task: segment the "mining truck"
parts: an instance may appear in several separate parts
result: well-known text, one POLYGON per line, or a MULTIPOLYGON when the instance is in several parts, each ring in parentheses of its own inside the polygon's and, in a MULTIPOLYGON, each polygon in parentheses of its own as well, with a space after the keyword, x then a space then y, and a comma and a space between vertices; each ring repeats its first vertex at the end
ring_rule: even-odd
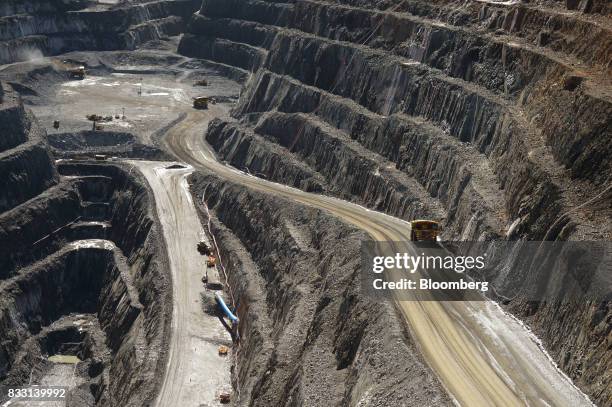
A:
POLYGON ((203 255, 208 255, 212 254, 212 251, 204 241, 200 241, 197 245, 197 249, 200 254, 203 255))
POLYGON ((411 241, 436 241, 439 234, 441 230, 440 224, 438 222, 430 220, 414 220, 410 222, 411 224, 411 241))
POLYGON ((71 79, 77 79, 81 80, 85 78, 86 74, 85 67, 83 66, 78 66, 80 67, 72 68, 68 69, 68 77, 71 79))
POLYGON ((199 97, 195 98, 193 103, 193 107, 197 109, 208 109, 208 98, 206 97, 199 97))

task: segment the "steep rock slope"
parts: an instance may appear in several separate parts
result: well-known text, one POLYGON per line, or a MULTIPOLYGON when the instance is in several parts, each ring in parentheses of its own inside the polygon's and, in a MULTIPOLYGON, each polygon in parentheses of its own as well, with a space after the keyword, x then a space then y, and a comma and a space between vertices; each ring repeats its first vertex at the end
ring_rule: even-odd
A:
POLYGON ((47 150, 43 140, 43 133, 33 121, 33 114, 24 110, 18 95, 11 87, 4 83, 0 83, 0 119, 2 126, 0 144, 0 173, 5 174, 0 181, 0 187, 3 192, 0 198, 0 213, 8 210, 39 194, 58 182, 58 176, 47 150))
MULTIPOLYGON (((502 235, 513 221, 520 219, 515 234, 543 237, 554 217, 577 201, 569 189, 575 185, 586 195, 595 195, 610 177, 608 132, 610 107, 605 78, 609 41, 609 24, 579 16, 568 18, 555 9, 466 4, 462 8, 446 2, 425 3, 409 2, 391 6, 394 12, 307 1, 292 3, 234 2, 229 5, 207 0, 190 24, 190 34, 185 35, 180 48, 183 52, 231 64, 234 59, 257 72, 249 83, 234 114, 263 138, 274 139, 268 130, 271 122, 297 122, 286 135, 285 148, 288 156, 304 161, 301 138, 311 130, 308 120, 329 139, 350 138, 362 144, 379 162, 378 169, 394 167, 420 182, 422 189, 446 207, 448 225, 452 235, 475 238, 486 232, 502 235), (463 16, 458 26, 431 18, 444 13, 463 16), (278 113, 261 119, 261 112, 308 113, 283 119, 278 113), (587 71, 580 73, 573 65, 578 56, 587 71), (577 36, 588 28, 593 30, 587 38, 577 36), (402 10, 414 8, 428 18, 402 10), (602 45, 586 47, 599 37, 602 45), (576 114, 562 116, 568 109, 576 114), (549 34, 548 43, 540 38, 549 34), (267 54, 265 64, 259 57, 267 54), (569 24, 578 20, 578 28, 569 24), (528 208, 540 208, 535 214, 528 208)), ((602 237, 597 219, 606 225, 610 222, 596 210, 588 210, 588 217, 575 213, 558 226, 574 222, 588 237, 602 237)), ((379 192, 377 201, 352 193, 366 203, 407 218, 412 213, 386 207, 379 192)), ((240 157, 226 157, 246 163, 254 160, 245 149, 234 149, 226 145, 225 151, 241 152, 240 157)), ((232 138, 236 144, 245 136, 232 138)), ((212 142, 216 132, 209 132, 212 142)), ((266 173, 266 169, 251 168, 266 173)))
POLYGON ((67 406, 109 405, 142 406, 153 400, 159 379, 165 367, 164 348, 170 321, 171 303, 164 246, 158 235, 149 192, 144 182, 120 167, 101 165, 62 165, 59 172, 48 153, 39 126, 8 85, 1 83, 0 144, 3 150, 0 156, 0 177, 3 181, 0 203, 0 350, 0 383, 4 385, 21 385, 40 382, 50 377, 57 381, 62 377, 62 368, 47 357, 58 354, 76 356, 81 360, 63 384, 71 386, 67 406))
POLYGON ((116 6, 93 5, 91 1, 75 0, 70 1, 47 0, 39 2, 9 2, 0 7, 0 64, 28 60, 45 55, 52 55, 77 50, 99 50, 132 49, 145 42, 179 34, 183 31, 185 19, 195 10, 197 2, 190 0, 163 0, 120 4, 116 6))
POLYGON ((333 406, 358 405, 387 406, 411 403, 422 405, 453 405, 440 384, 421 359, 414 343, 409 340, 404 323, 396 315, 391 302, 379 303, 360 294, 360 240, 365 238, 363 233, 344 224, 328 214, 227 182, 212 174, 204 175, 197 173, 189 179, 195 196, 205 198, 196 200, 204 223, 211 222, 233 291, 227 296, 238 304, 241 342, 236 349, 237 361, 235 375, 237 405, 262 406, 320 405, 333 406), (208 210, 201 204, 207 202, 208 210))
MULTIPOLYGON (((230 121, 213 121, 205 137, 223 159, 252 173, 307 190, 337 195, 406 219, 428 217, 443 220, 447 239, 611 240, 612 236, 611 147, 612 87, 610 80, 612 33, 609 4, 595 1, 565 2, 402 1, 343 0, 319 1, 204 0, 200 11, 194 15, 178 49, 185 54, 237 66, 253 71, 230 121)), ((595 401, 604 405, 612 400, 610 381, 611 361, 606 356, 612 317, 609 304, 527 304, 517 299, 508 306, 530 322, 560 365, 595 401)))

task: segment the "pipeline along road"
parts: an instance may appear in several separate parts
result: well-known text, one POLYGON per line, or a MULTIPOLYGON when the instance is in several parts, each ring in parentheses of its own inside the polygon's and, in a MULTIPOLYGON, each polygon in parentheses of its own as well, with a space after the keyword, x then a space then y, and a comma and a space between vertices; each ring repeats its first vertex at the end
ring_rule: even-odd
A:
MULTIPOLYGON (((231 339, 216 317, 203 312, 204 296, 213 297, 210 291, 204 293, 205 288, 201 280, 206 267, 205 258, 197 252, 196 245, 203 238, 204 233, 188 188, 187 177, 193 170, 192 168, 168 168, 171 163, 143 161, 128 161, 144 175, 153 191, 158 215, 168 250, 169 263, 172 275, 173 307, 170 337, 165 375, 156 402, 158 407, 213 405, 217 403, 219 391, 230 390, 230 360, 226 357, 219 357, 217 349, 220 344, 231 346, 231 339)), ((212 269, 208 272, 214 274, 211 279, 218 281, 217 273, 212 269)))

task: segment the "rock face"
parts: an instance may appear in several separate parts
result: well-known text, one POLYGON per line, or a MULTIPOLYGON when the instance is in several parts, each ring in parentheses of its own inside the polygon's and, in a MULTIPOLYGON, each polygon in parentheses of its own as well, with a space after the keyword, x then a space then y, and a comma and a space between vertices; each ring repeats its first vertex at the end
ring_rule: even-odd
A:
MULTIPOLYGON (((205 137, 223 159, 249 172, 310 191, 333 194, 406 219, 425 217, 443 220, 446 239, 608 240, 612 238, 611 142, 612 89, 608 83, 611 35, 609 3, 593 1, 559 2, 404 1, 400 3, 369 0, 310 1, 204 0, 200 11, 193 16, 179 47, 180 52, 253 71, 230 120, 212 122, 205 137)), ((609 356, 604 363, 612 318, 608 305, 527 304, 517 299, 508 307, 529 321, 558 363, 595 402, 605 405, 612 400, 609 356)))
POLYGON ((5 174, 0 181, 0 187, 3 192, 0 198, 0 213, 8 210, 39 194, 51 186, 57 183, 58 177, 50 156, 46 150, 41 131, 34 122, 32 114, 24 110, 17 93, 5 83, 0 83, 0 121, 2 125, 0 145, 0 174, 5 174))
POLYGON ((0 156, 0 178, 3 183, 0 212, 0 324, 0 383, 16 385, 38 382, 56 373, 57 366, 47 357, 56 354, 76 355, 82 360, 77 366, 74 380, 65 384, 71 387, 67 406, 107 405, 143 406, 152 401, 165 367, 164 351, 171 311, 170 285, 164 246, 158 236, 150 192, 145 182, 117 166, 109 165, 64 164, 57 170, 47 151, 42 132, 10 88, 2 83, 0 113, 0 136, 4 149, 0 156))
POLYGON ((190 180, 203 221, 207 222, 207 211, 203 208, 199 197, 203 196, 213 214, 213 230, 220 248, 233 289, 232 295, 238 304, 241 340, 234 378, 236 386, 240 388, 235 405, 267 406, 306 405, 357 405, 388 406, 409 403, 440 406, 453 404, 423 362, 395 312, 392 303, 377 303, 360 294, 360 241, 365 238, 363 233, 347 226, 328 214, 228 183, 212 175, 194 174, 190 180))
POLYGON ((132 49, 145 42, 179 34, 184 30, 184 21, 196 8, 198 2, 190 0, 164 0, 121 4, 115 7, 99 6, 87 8, 90 2, 78 0, 70 1, 47 0, 39 2, 26 1, 7 2, 0 7, 0 63, 4 64, 19 61, 29 60, 44 55, 51 55, 78 50, 99 50, 132 49))
POLYGON ((82 131, 74 133, 56 133, 47 135, 47 141, 54 156, 63 158, 78 157, 84 154, 95 155, 103 155, 113 157, 134 157, 152 159, 170 159, 166 153, 155 147, 140 143, 133 134, 124 132, 104 131, 82 131))

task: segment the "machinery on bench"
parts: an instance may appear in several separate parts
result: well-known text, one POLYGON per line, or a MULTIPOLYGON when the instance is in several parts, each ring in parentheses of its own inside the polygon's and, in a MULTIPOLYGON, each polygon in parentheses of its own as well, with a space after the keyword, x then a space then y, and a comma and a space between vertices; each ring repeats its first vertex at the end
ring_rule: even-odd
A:
MULTIPOLYGON (((215 292, 215 301, 220 311, 219 318, 224 326, 230 334, 235 343, 238 339, 238 318, 235 314, 225 302, 219 292, 215 292), (225 320, 224 316, 228 318, 230 323, 225 320)), ((202 280, 204 283, 207 289, 218 290, 222 290, 224 285, 220 282, 211 282, 208 275, 208 269, 215 269, 217 260, 214 254, 214 250, 203 240, 197 244, 197 251, 203 256, 208 256, 206 263, 206 273, 202 280)))
POLYGON ((197 249, 199 253, 203 256, 207 256, 206 265, 206 271, 202 281, 205 285, 207 289, 218 290, 222 290, 223 286, 220 281, 212 281, 209 277, 208 269, 216 269, 216 264, 217 260, 215 256, 212 248, 208 246, 206 242, 202 240, 197 245, 197 249))

